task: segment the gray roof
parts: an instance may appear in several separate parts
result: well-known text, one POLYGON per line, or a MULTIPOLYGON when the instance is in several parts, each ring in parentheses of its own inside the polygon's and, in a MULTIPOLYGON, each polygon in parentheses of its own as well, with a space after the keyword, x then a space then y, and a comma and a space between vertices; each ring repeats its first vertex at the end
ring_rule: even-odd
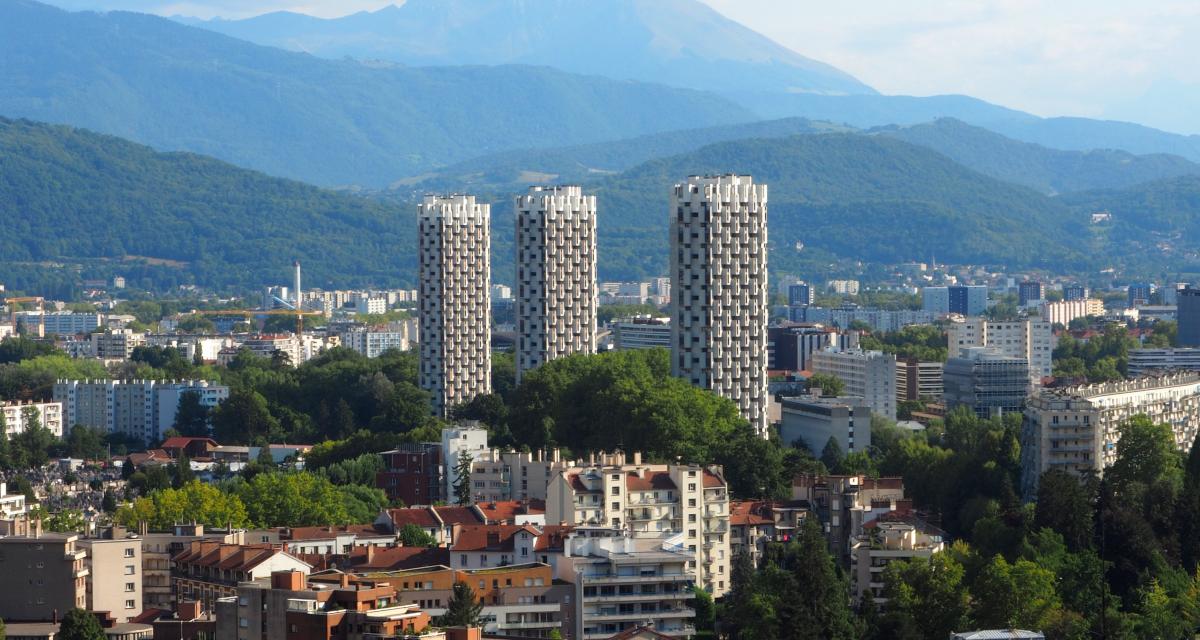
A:
POLYGON ((1045 640, 1044 634, 1039 632, 1015 629, 1009 629, 1007 630, 983 630, 957 633, 953 635, 951 640, 1045 640))

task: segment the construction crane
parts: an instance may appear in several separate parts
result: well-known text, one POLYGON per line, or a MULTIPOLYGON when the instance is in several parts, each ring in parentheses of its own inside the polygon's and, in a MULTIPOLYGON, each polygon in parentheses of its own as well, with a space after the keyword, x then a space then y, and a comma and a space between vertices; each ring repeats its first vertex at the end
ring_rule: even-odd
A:
POLYGON ((7 297, 2 299, 3 304, 9 307, 10 317, 10 322, 15 325, 16 303, 23 303, 32 302, 37 303, 37 309, 44 312, 44 297, 32 296, 30 297, 7 297))

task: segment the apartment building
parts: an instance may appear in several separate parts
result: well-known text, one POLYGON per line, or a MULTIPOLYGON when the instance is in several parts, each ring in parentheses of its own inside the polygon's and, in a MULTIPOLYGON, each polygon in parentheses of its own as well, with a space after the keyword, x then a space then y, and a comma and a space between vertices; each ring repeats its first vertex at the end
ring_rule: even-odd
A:
POLYGON ((767 426, 767 327, 768 319, 767 224, 767 185, 755 184, 750 176, 690 177, 686 183, 676 184, 672 190, 670 211, 672 318, 672 374, 736 402, 745 418, 765 437, 767 426))
POLYGON ((730 505, 731 517, 731 554, 735 559, 739 553, 747 553, 753 566, 758 567, 765 552, 766 544, 770 542, 786 542, 793 539, 798 529, 811 514, 810 503, 806 500, 790 500, 788 501, 732 501, 730 505))
POLYGON ((7 401, 0 403, 0 410, 3 414, 6 434, 10 438, 25 431, 28 425, 33 422, 47 429, 58 438, 64 437, 63 410, 62 402, 39 402, 7 401))
POLYGON ((383 452, 384 468, 376 474, 376 486, 386 493, 390 502, 394 504, 398 501, 406 505, 431 505, 444 499, 442 480, 442 446, 437 443, 410 443, 399 445, 397 449, 383 452))
POLYGON ((445 633, 428 633, 431 617, 416 605, 398 603, 393 587, 362 582, 351 583, 347 575, 337 586, 308 583, 306 571, 277 570, 265 576, 238 582, 231 595, 220 598, 216 604, 216 638, 233 640, 286 640, 294 638, 309 640, 377 640, 385 638, 400 640, 445 640, 445 633))
POLYGON ((135 332, 131 329, 121 329, 103 333, 91 333, 91 354, 101 360, 127 360, 132 354, 136 347, 145 345, 145 334, 135 332))
POLYGON ((869 326, 872 331, 898 331, 906 326, 918 324, 931 324, 939 318, 939 314, 921 310, 890 310, 850 305, 834 308, 811 306, 794 306, 789 308, 789 320, 793 322, 806 323, 816 323, 843 328, 848 328, 856 322, 862 322, 869 326))
POLYGON ((1128 353, 1128 374, 1132 379, 1152 372, 1177 370, 1200 371, 1200 348, 1179 347, 1177 348, 1151 348, 1131 349, 1128 353))
POLYGON ((844 395, 860 398, 874 413, 892 420, 896 419, 896 356, 879 351, 864 351, 860 349, 828 349, 812 354, 812 372, 837 376, 844 384, 844 395))
POLYGON ((885 604, 888 600, 882 596, 884 585, 881 576, 891 562, 918 559, 927 559, 946 548, 945 533, 909 512, 898 511, 882 515, 864 525, 864 533, 854 541, 851 550, 851 590, 857 602, 861 602, 863 598, 870 597, 878 604, 885 604))
POLYGON ((959 357, 952 357, 946 362, 943 373, 944 399, 947 410, 952 410, 960 406, 966 406, 982 419, 1021 411, 1032 386, 1030 379, 1028 361, 1021 357, 1012 357, 990 348, 972 347, 961 351, 959 357))
POLYGON ((519 382, 523 374, 551 360, 576 353, 595 353, 598 297, 596 274, 596 196, 584 196, 580 186, 534 187, 516 199, 516 375, 519 382))
POLYGON ((550 481, 556 473, 570 467, 571 463, 563 459, 558 449, 532 452, 502 451, 492 449, 484 452, 472 462, 472 492, 473 500, 480 503, 507 501, 543 501, 547 498, 550 481))
POLYGON ((191 600, 200 602, 205 610, 214 610, 218 599, 236 596, 239 583, 270 577, 272 573, 279 571, 297 572, 306 575, 311 571, 311 565, 282 550, 279 546, 267 544, 244 545, 205 541, 191 541, 183 551, 173 557, 172 586, 177 600, 191 600))
POLYGON ((340 334, 342 345, 355 351, 369 358, 375 358, 390 350, 407 351, 411 350, 418 342, 417 336, 418 332, 416 321, 414 320, 396 323, 396 329, 379 330, 368 328, 359 328, 340 334))
POLYGON ((388 509, 379 515, 374 524, 393 533, 398 532, 407 525, 412 524, 417 526, 432 537, 440 545, 453 543, 455 531, 466 525, 478 525, 487 523, 487 517, 474 505, 469 506, 430 506, 388 509))
POLYGON ((853 540, 863 532, 864 524, 886 513, 911 508, 911 503, 906 501, 903 480, 897 477, 871 478, 864 475, 816 475, 804 474, 796 477, 793 482, 791 499, 808 506, 812 514, 819 519, 828 542, 830 552, 839 562, 846 563, 849 559, 853 540))
POLYGON ((986 285, 956 285, 954 286, 928 287, 922 288, 922 310, 941 315, 954 313, 965 316, 979 316, 987 309, 988 289, 986 285))
POLYGON ((558 579, 575 584, 574 600, 580 631, 577 637, 583 640, 606 640, 622 632, 649 625, 656 633, 685 639, 695 635, 695 611, 686 605, 698 572, 690 566, 693 555, 680 545, 654 537, 642 537, 619 528, 590 527, 577 530, 566 541, 563 560, 556 568, 558 579))
POLYGON ((142 543, 137 536, 111 539, 86 539, 78 541, 78 547, 87 553, 88 576, 86 589, 87 609, 94 612, 106 612, 118 623, 130 622, 143 612, 143 572, 142 543))
POLYGON ((1043 294, 1043 284, 1039 281, 1033 281, 1027 280, 1018 284, 1018 303, 1020 307, 1024 308, 1037 303, 1044 299, 1043 294))
POLYGON ((491 391, 490 204, 476 204, 474 196, 453 195, 444 197, 426 196, 419 208, 419 261, 420 365, 419 374, 420 386, 431 393, 435 415, 445 416, 454 406, 491 391))
POLYGON ((62 311, 45 313, 41 316, 43 331, 43 335, 73 336, 83 334, 90 334, 98 330, 102 325, 102 316, 97 313, 62 311))
POLYGON ((722 469, 717 466, 643 464, 637 452, 629 459, 618 452, 557 473, 550 484, 546 506, 546 521, 584 526, 622 527, 637 535, 677 540, 678 546, 690 555, 689 566, 696 570, 699 586, 720 597, 730 586, 729 497, 722 469))
POLYGON ((1040 318, 1054 325, 1068 326, 1072 320, 1079 318, 1096 317, 1102 317, 1105 313, 1103 301, 1096 299, 1083 299, 1065 300, 1050 302, 1043 302, 1038 308, 1040 318))
POLYGON ((944 363, 932 361, 923 361, 913 358, 897 359, 896 366, 896 384, 897 402, 924 400, 941 401, 944 391, 944 382, 943 377, 944 363))
POLYGON ((145 380, 58 380, 53 389, 54 401, 62 404, 66 424, 87 426, 139 438, 145 442, 163 439, 165 431, 174 427, 179 402, 184 393, 197 393, 202 405, 214 408, 229 395, 229 387, 201 380, 166 381, 145 380))
POLYGON ((40 520, 33 524, 29 535, 0 537, 0 574, 7 585, 4 597, 0 597, 0 618, 6 622, 37 622, 50 621, 75 608, 87 608, 87 583, 89 574, 85 550, 78 545, 79 536, 74 534, 42 533, 40 520))
POLYGON ((1171 425, 1177 447, 1182 451, 1189 450, 1200 428, 1200 373, 1178 371, 1145 376, 1130 380, 1041 390, 1028 400, 1024 414, 1022 444, 1023 488, 1027 496, 1035 494, 1039 477, 1047 470, 1058 469, 1079 475, 1092 471, 1101 472, 1115 461, 1120 426, 1134 415, 1145 415, 1154 422, 1171 425))
POLYGON ((963 356, 964 350, 975 347, 988 347, 1010 357, 1021 358, 1028 362, 1031 384, 1040 385, 1041 379, 1052 375, 1052 354, 1056 345, 1051 322, 1045 319, 1031 319, 1011 321, 991 321, 981 318, 955 318, 948 326, 949 357, 963 356))
MULTIPOLYGON (((141 543, 142 609, 157 609, 172 610, 178 604, 172 582, 172 558, 190 547, 191 542, 202 541, 230 545, 246 543, 245 532, 241 530, 226 531, 218 530, 206 530, 203 524, 176 525, 170 532, 151 532, 144 528, 137 535, 141 543)), ((108 535, 119 538, 126 534, 122 529, 108 535)))

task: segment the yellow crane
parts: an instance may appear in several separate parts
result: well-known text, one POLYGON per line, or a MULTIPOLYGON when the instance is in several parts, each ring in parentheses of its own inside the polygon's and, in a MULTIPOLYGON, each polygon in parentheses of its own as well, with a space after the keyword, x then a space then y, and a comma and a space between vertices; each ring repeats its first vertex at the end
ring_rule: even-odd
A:
POLYGON ((30 296, 26 297, 7 297, 2 299, 3 304, 9 307, 10 317, 10 322, 15 325, 15 319, 16 309, 15 304, 22 303, 33 302, 37 304, 37 310, 44 311, 44 298, 39 296, 30 296))

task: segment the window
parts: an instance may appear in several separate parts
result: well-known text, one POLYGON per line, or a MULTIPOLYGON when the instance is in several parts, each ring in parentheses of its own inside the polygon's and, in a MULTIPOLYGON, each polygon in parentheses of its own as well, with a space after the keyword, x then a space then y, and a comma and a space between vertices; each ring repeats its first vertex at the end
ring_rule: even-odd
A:
POLYGON ((611 487, 611 494, 614 496, 619 496, 620 494, 620 487, 618 486, 615 486, 611 487))
POLYGON ((135 571, 134 565, 125 565, 124 570, 124 575, 134 575, 135 571))
POLYGON ((125 583, 125 592, 133 592, 135 589, 135 583, 129 582, 130 583, 125 583))
POLYGON ((124 551, 124 557, 127 558, 133 558, 135 554, 135 553, 133 548, 125 548, 124 551))
POLYGON ((127 609, 131 609, 135 608, 135 601, 133 600, 127 600, 126 599, 124 608, 127 609))

